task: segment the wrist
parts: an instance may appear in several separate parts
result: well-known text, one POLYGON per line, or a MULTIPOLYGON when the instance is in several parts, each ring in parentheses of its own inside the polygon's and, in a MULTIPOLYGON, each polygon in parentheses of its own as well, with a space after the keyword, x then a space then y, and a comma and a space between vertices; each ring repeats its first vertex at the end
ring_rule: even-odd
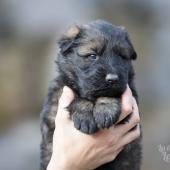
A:
POLYGON ((47 168, 47 170, 78 170, 78 169, 71 165, 64 159, 61 160, 60 158, 60 160, 55 158, 52 156, 47 168))

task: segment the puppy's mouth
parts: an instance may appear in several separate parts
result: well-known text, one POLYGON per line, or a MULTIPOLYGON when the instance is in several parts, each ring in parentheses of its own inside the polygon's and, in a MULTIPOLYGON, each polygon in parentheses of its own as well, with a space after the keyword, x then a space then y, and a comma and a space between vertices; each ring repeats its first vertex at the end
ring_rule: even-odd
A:
POLYGON ((95 89, 92 91, 91 92, 92 96, 97 97, 120 97, 122 95, 126 88, 126 85, 125 87, 115 86, 113 87, 108 87, 95 89))
POLYGON ((89 89, 89 87, 86 89, 81 89, 81 91, 79 95, 81 96, 79 97, 85 98, 89 100, 93 100, 92 101, 98 98, 99 97, 111 97, 120 98, 123 93, 126 89, 126 84, 128 83, 124 82, 126 83, 119 83, 112 85, 108 85, 103 83, 102 85, 102 83, 98 84, 98 87, 95 83, 95 85, 90 87, 89 89))

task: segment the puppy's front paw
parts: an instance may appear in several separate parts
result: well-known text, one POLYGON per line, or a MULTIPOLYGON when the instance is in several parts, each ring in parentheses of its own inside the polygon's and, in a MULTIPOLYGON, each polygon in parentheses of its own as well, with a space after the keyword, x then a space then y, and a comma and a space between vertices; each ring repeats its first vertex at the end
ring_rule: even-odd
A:
POLYGON ((83 114, 73 114, 72 118, 74 123, 75 128, 83 132, 84 133, 88 134, 92 134, 96 132, 97 132, 98 129, 94 119, 93 116, 87 116, 86 114, 86 116, 83 114))
POLYGON ((114 124, 118 119, 121 112, 120 100, 118 99, 105 97, 101 97, 99 98, 98 98, 94 107, 93 114, 94 118, 98 128, 108 128, 114 124))
POLYGON ((93 116, 93 104, 91 102, 82 100, 77 100, 79 101, 74 101, 68 108, 68 109, 72 115, 72 119, 74 123, 75 128, 83 132, 83 133, 90 134, 97 132, 98 129, 93 116))

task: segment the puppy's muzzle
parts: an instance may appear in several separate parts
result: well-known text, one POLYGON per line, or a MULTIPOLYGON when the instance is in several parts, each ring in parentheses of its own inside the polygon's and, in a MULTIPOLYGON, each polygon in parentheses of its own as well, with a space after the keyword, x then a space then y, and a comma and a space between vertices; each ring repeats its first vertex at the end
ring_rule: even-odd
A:
POLYGON ((108 84, 113 85, 119 81, 119 78, 117 74, 107 74, 106 78, 105 79, 108 84))

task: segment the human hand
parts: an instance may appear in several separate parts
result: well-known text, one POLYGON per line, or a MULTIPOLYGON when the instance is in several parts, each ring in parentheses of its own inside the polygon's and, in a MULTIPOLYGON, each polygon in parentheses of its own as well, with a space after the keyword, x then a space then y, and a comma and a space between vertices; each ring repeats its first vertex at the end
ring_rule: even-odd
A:
POLYGON ((56 127, 54 132, 53 139, 53 151, 51 159, 49 164, 47 170, 91 170, 101 165, 111 161, 115 159, 116 157, 121 151, 125 145, 131 142, 135 139, 140 136, 140 132, 139 125, 140 119, 139 117, 138 108, 135 100, 132 95, 130 90, 128 86, 126 90, 122 97, 122 113, 116 125, 114 125, 108 129, 101 130, 93 135, 88 135, 81 132, 74 128, 73 122, 71 121, 70 116, 68 112, 65 108, 69 105, 74 98, 74 94, 73 94, 72 90, 67 87, 64 87, 63 92, 60 98, 59 103, 58 110, 55 122, 56 127), (117 124, 122 120, 130 114, 133 109, 133 113, 128 123, 124 124, 117 124), (134 130, 130 131, 135 125, 138 125, 134 130))

